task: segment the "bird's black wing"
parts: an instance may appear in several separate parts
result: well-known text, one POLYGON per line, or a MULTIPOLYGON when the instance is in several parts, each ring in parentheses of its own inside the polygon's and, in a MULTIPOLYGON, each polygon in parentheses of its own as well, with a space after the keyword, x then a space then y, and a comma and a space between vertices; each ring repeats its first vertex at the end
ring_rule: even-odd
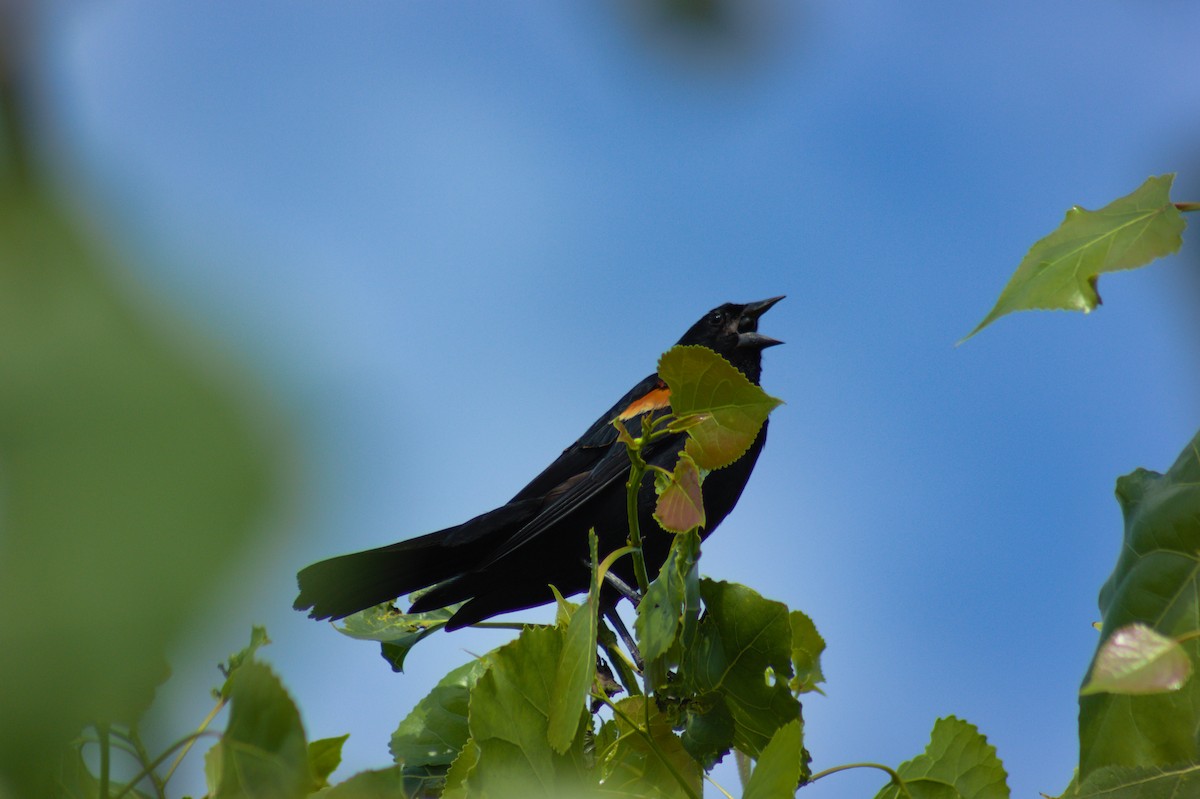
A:
POLYGON ((565 487, 592 471, 605 456, 607 449, 617 441, 617 431, 610 422, 637 405, 638 401, 651 405, 665 388, 657 374, 652 374, 638 383, 607 411, 603 414, 574 442, 563 451, 560 456, 516 494, 509 502, 517 502, 537 497, 554 497, 557 491, 560 495, 565 487))
MULTIPOLYGON (((624 421, 633 436, 641 433, 641 422, 647 415, 669 411, 669 389, 654 375, 640 383, 595 424, 559 460, 571 456, 574 450, 586 447, 600 455, 588 471, 571 474, 547 493, 547 505, 523 526, 475 570, 486 569, 534 540, 616 482, 628 480, 630 464, 625 446, 617 441, 617 433, 611 423, 615 418, 624 421)), ((655 463, 680 450, 684 446, 685 433, 666 435, 656 441, 642 453, 647 462, 655 463)))

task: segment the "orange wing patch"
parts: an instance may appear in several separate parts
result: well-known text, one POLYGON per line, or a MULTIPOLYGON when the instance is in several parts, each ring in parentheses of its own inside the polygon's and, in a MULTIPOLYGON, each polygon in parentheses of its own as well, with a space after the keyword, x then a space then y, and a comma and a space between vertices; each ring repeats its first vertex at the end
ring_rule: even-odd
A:
POLYGON ((670 408, 670 390, 664 383, 632 402, 616 418, 623 421, 648 412, 670 408))

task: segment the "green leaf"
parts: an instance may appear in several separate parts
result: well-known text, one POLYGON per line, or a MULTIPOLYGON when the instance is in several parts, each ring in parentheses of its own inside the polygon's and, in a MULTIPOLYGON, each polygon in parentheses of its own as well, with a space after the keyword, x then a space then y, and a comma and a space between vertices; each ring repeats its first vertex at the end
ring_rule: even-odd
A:
MULTIPOLYGON (((700 549, 699 535, 693 529, 690 533, 675 536, 667 557, 658 575, 650 584, 643 599, 636 610, 635 629, 643 657, 648 663, 666 654, 676 641, 685 621, 685 611, 688 607, 689 583, 695 585, 699 579, 696 564, 700 549)), ((698 610, 698 596, 691 605, 693 610, 698 610)))
POLYGON ((703 415, 704 419, 688 429, 689 437, 686 450, 701 468, 711 470, 721 468, 735 462, 751 445, 770 412, 783 402, 767 394, 717 353, 707 348, 698 346, 675 346, 660 357, 657 373, 671 390, 671 410, 676 416, 703 415))
POLYGON ((701 489, 701 476, 696 463, 686 451, 680 453, 670 478, 664 478, 661 485, 656 478, 656 487, 658 498, 654 517, 662 528, 668 532, 681 533, 705 525, 706 520, 701 489))
POLYGON ((392 603, 384 603, 346 617, 340 626, 334 625, 339 632, 356 639, 377 641, 381 643, 381 654, 395 672, 402 672, 405 658, 410 650, 421 640, 444 627, 461 603, 423 613, 407 614, 399 612, 392 603))
MULTIPOLYGON (((702 700, 687 712, 686 729, 696 735, 685 735, 685 742, 694 743, 699 738, 707 742, 715 741, 708 716, 717 712, 716 722, 723 725, 721 710, 726 711, 733 724, 731 744, 752 757, 758 757, 777 729, 800 718, 800 703, 790 690, 788 682, 792 675, 791 623, 786 605, 765 599, 751 589, 741 585, 704 579, 699 586, 706 611, 700 620, 693 645, 685 652, 680 671, 686 687, 702 700)), ((693 755, 707 766, 724 752, 691 750, 693 755)))
MULTIPOLYGON (((1117 565, 1099 594, 1104 633, 1098 651, 1112 634, 1130 623, 1141 622, 1168 636, 1177 638, 1200 628, 1200 608, 1194 598, 1200 594, 1200 434, 1196 435, 1166 475, 1140 469, 1118 480, 1116 493, 1123 510, 1125 525, 1124 541, 1117 565)), ((1080 781, 1086 781, 1092 771, 1105 766, 1140 766, 1165 767, 1198 760, 1195 732, 1200 726, 1200 681, 1190 679, 1179 691, 1150 695, 1099 694, 1080 697, 1080 781)), ((1197 653, 1197 642, 1194 638, 1183 645, 1194 663, 1197 653)))
POLYGON ((617 794, 630 797, 646 797, 658 799, 684 799, 690 794, 675 777, 676 773, 691 790, 692 797, 702 795, 702 771, 674 733, 669 719, 652 707, 648 729, 645 725, 645 696, 625 698, 616 705, 620 713, 615 716, 616 743, 600 766, 602 778, 600 795, 617 794), (637 731, 647 734, 649 740, 637 731))
POLYGON ((231 713, 228 725, 219 743, 210 750, 208 765, 213 799, 287 799, 306 796, 313 780, 309 770, 307 746, 298 711, 278 679, 266 665, 251 661, 240 666, 230 678, 231 713))
POLYGON ((594 528, 589 533, 591 572, 591 582, 586 601, 573 612, 566 630, 562 652, 555 669, 554 689, 550 697, 548 725, 548 740, 553 749, 560 754, 566 752, 574 743, 583 718, 587 716, 587 705, 595 679, 596 671, 598 621, 600 599, 598 541, 594 528))
MULTIPOLYGON (((925 753, 901 765, 896 771, 904 781, 913 797, 961 797, 965 799, 1008 799, 1010 794, 1007 784, 1007 775, 993 747, 974 725, 952 716, 936 721, 925 753)), ((877 799, 895 799, 904 795, 897 786, 890 784, 877 793, 877 799)))
POLYGON ((478 762, 467 778, 467 791, 471 797, 545 797, 549 799, 571 794, 585 784, 589 772, 584 753, 582 728, 567 752, 560 754, 550 747, 548 740, 549 711, 553 687, 548 675, 553 674, 563 650, 563 631, 556 627, 526 627, 516 640, 498 649, 492 657, 492 665, 478 681, 471 694, 469 724, 471 736, 478 748, 478 762))
POLYGON ((797 791, 804 769, 804 755, 801 724, 795 720, 779 728, 764 749, 756 764, 743 794, 743 799, 791 799, 797 791))
POLYGON ((1097 653, 1089 679, 1081 690, 1082 695, 1105 692, 1124 694, 1147 694, 1178 690, 1191 677, 1192 665, 1186 652, 1174 639, 1163 636, 1144 624, 1134 623, 1121 628, 1108 637, 1097 653))
POLYGON ((1189 763, 1168 767, 1107 767, 1095 770, 1078 788, 1070 799, 1178 799, 1200 795, 1200 764, 1189 763))
POLYGON ((456 668, 444 676, 429 694, 420 700, 414 708, 401 722, 391 738, 389 749, 396 763, 409 768, 432 766, 450 766, 469 738, 468 722, 469 693, 488 666, 490 654, 456 668))
POLYGON ((792 645, 792 658, 795 675, 792 680, 791 687, 794 692, 799 693, 818 691, 817 685, 825 681, 820 662, 820 656, 826 645, 810 617, 800 611, 792 611, 789 615, 792 645))
POLYGON ((1095 287, 1100 274, 1139 267, 1155 259, 1179 251, 1185 222, 1168 197, 1174 174, 1150 178, 1134 192, 1111 203, 1098 211, 1088 211, 1078 206, 1069 210, 1059 228, 1033 245, 1002 292, 994 307, 964 341, 1001 316, 1020 310, 1045 309, 1091 311, 1101 302, 1095 287))
POLYGON ((312 795, 316 799, 407 799, 408 794, 403 791, 401 769, 397 766, 385 769, 360 772, 347 780, 334 786, 325 788, 312 795))
POLYGON ((328 779, 340 764, 342 748, 350 734, 317 740, 308 743, 307 756, 310 774, 314 780, 309 790, 314 791, 329 785, 328 779))

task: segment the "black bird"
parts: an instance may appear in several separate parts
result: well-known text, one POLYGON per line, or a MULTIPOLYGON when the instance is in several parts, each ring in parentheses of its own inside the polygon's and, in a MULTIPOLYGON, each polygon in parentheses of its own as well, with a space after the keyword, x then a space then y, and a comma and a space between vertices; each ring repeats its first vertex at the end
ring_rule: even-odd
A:
MULTIPOLYGON (((451 631, 505 612, 552 602, 551 583, 565 596, 588 590, 588 530, 595 527, 601 557, 627 543, 626 483, 629 471, 628 456, 611 422, 620 418, 633 436, 639 435, 643 417, 669 410, 670 391, 656 373, 639 382, 588 428, 586 432, 506 504, 459 525, 388 546, 329 559, 306 567, 298 573, 300 592, 293 606, 316 619, 336 619, 432 585, 411 607, 411 612, 422 612, 465 601, 446 626, 451 631)), ((678 344, 706 346, 724 357, 757 385, 760 379, 762 349, 783 343, 757 332, 759 317, 783 297, 744 304, 726 303, 707 313, 684 334, 678 344)), ((767 423, 741 459, 708 475, 702 486, 708 536, 737 503, 766 439, 767 423)), ((651 469, 640 488, 639 509, 645 559, 652 578, 665 560, 672 539, 651 516, 656 502, 651 469)), ((684 442, 684 434, 672 434, 657 440, 642 451, 647 462, 670 469, 684 442)), ((629 585, 635 585, 631 558, 618 559, 612 571, 629 585)), ((606 585, 605 605, 611 607, 621 598, 606 585)))

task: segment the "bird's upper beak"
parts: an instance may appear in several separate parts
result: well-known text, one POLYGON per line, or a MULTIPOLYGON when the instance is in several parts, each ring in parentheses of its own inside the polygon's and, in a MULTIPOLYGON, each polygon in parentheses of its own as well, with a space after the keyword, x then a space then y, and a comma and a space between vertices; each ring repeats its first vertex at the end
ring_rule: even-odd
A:
POLYGON ((738 347, 750 347, 761 349, 785 343, 777 339, 757 333, 758 319, 777 302, 785 298, 783 294, 775 297, 747 304, 744 308, 739 321, 738 347))

